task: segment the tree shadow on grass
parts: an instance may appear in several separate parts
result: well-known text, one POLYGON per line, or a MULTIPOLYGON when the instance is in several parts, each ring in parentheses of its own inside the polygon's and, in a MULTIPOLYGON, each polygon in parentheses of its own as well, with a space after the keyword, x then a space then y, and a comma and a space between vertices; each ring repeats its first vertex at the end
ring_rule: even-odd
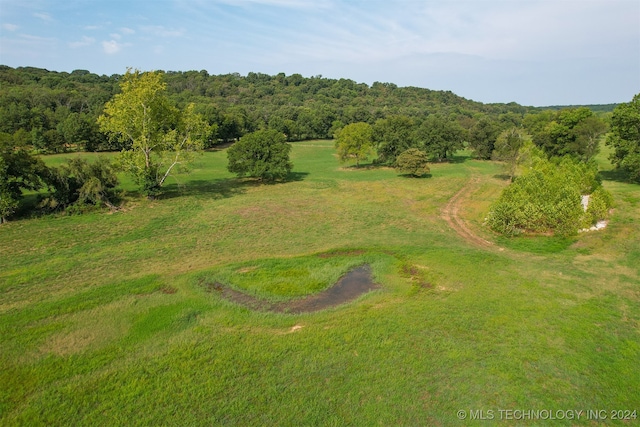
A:
POLYGON ((265 181, 249 178, 231 178, 212 180, 200 180, 190 181, 185 184, 174 183, 166 185, 158 199, 170 199, 185 196, 205 196, 217 199, 221 199, 228 198, 245 193, 247 188, 268 185, 284 184, 291 182, 302 181, 309 174, 306 172, 290 172, 285 181, 265 181))
POLYGON ((404 178, 411 179, 425 179, 432 178, 432 174, 430 173, 429 173, 419 176, 418 176, 411 174, 399 174, 399 176, 404 178))
POLYGON ((205 196, 216 199, 221 199, 228 198, 245 193, 247 188, 252 184, 242 179, 234 178, 226 178, 228 179, 206 180, 200 180, 190 181, 185 184, 174 183, 166 185, 163 189, 161 194, 157 199, 169 199, 186 196, 205 196))
POLYGON ((453 155, 443 160, 442 163, 447 162, 455 164, 460 164, 465 162, 471 158, 470 156, 466 155, 453 155))
POLYGON ((209 152, 217 152, 222 151, 226 149, 235 143, 235 141, 229 141, 225 142, 219 142, 204 150, 204 151, 209 152))
POLYGON ((511 176, 507 174, 496 174, 492 176, 494 177, 492 178, 498 179, 504 181, 509 181, 511 180, 511 176))
POLYGON ((361 163, 358 165, 353 164, 349 165, 342 165, 340 169, 356 171, 361 170, 369 170, 376 169, 389 168, 390 166, 388 164, 384 163, 378 163, 374 161, 373 162, 367 163, 361 163))
POLYGON ((611 169, 613 170, 599 171, 599 175, 602 180, 619 182, 624 183, 638 183, 629 179, 628 173, 622 169, 611 169))
POLYGON ((286 181, 284 182, 299 182, 304 180, 309 174, 308 172, 290 172, 287 177, 286 181))

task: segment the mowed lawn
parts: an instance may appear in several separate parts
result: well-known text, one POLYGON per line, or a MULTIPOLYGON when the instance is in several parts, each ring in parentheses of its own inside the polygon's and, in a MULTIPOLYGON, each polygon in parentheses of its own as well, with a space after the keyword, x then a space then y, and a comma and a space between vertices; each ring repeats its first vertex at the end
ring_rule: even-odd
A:
MULTIPOLYGON (((605 172, 605 187, 614 195, 616 206, 608 228, 567 239, 549 237, 501 238, 481 225, 489 207, 506 184, 500 164, 473 160, 461 151, 453 163, 431 164, 432 178, 406 179, 391 169, 340 167, 331 140, 293 143, 294 172, 289 182, 267 185, 237 179, 226 171, 226 151, 208 152, 158 200, 150 201, 135 196, 131 181, 122 180, 129 193, 121 212, 13 220, 0 230, 0 425, 337 425, 633 425, 639 420, 611 420, 623 410, 640 411, 640 186, 614 180, 618 175, 605 172), (380 288, 351 303, 320 312, 296 315, 256 312, 226 301, 205 285, 216 280, 266 299, 281 300, 321 291, 354 266, 369 263, 380 288), (484 249, 462 239, 440 216, 449 199, 473 179, 475 188, 461 202, 459 213, 476 234, 496 244, 484 249), (574 419, 503 419, 510 411, 551 411, 556 418, 570 410, 585 411, 574 419), (588 419, 587 410, 605 411, 606 419, 588 419), (480 411, 494 420, 478 420, 480 411)), ((46 162, 58 164, 63 156, 51 156, 46 162)))

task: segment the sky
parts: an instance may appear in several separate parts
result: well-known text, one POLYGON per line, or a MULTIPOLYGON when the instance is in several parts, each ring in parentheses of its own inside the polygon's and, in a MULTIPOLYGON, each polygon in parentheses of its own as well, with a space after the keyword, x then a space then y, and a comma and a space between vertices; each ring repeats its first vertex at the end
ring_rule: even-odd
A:
POLYGON ((596 104, 627 102, 640 91, 640 0, 315 0, 0 0, 0 64, 12 67, 33 66, 55 71, 87 70, 99 74, 124 74, 127 69, 176 71, 205 70, 212 74, 259 72, 272 75, 280 73, 350 79, 371 85, 375 81, 449 91, 466 98, 486 103, 513 102, 529 106, 596 104))

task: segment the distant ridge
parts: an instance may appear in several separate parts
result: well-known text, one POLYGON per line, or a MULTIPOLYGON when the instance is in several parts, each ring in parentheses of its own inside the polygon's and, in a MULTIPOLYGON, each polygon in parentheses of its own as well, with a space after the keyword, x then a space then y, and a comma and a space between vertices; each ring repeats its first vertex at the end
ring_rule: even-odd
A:
POLYGON ((619 103, 614 103, 610 104, 601 104, 579 105, 560 105, 537 107, 542 110, 551 110, 574 109, 584 107, 588 108, 595 113, 605 113, 612 112, 619 103))

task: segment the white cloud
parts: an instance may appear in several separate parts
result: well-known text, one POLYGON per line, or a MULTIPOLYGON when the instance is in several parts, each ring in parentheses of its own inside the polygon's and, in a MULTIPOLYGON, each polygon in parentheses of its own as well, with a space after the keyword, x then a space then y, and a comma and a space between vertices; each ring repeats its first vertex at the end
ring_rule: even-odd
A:
POLYGON ((120 34, 116 33, 111 33, 109 36, 113 39, 119 40, 123 37, 120 34))
POLYGON ((28 34, 20 34, 19 36, 23 39, 28 41, 46 43, 51 43, 56 42, 56 39, 54 38, 37 36, 28 34))
POLYGON ((134 34, 135 32, 135 30, 126 27, 122 27, 118 30, 123 34, 128 35, 134 34))
POLYGON ((80 41, 71 42, 67 45, 72 48, 76 48, 85 47, 91 45, 95 42, 95 39, 91 37, 83 36, 80 41))
POLYGON ((160 37, 180 37, 185 34, 185 29, 179 29, 167 28, 161 25, 154 25, 152 26, 142 26, 142 30, 153 35, 160 37))
POLYGON ((4 30, 11 31, 11 32, 15 31, 19 28, 21 28, 17 25, 8 23, 5 23, 1 25, 4 30))
POLYGON ((108 41, 103 41, 102 44, 104 52, 108 54, 115 54, 119 52, 122 49, 123 45, 119 43, 115 40, 110 40, 108 41))
POLYGON ((36 13, 35 13, 32 15, 44 21, 46 21, 48 22, 53 20, 51 16, 47 13, 40 12, 36 13))

